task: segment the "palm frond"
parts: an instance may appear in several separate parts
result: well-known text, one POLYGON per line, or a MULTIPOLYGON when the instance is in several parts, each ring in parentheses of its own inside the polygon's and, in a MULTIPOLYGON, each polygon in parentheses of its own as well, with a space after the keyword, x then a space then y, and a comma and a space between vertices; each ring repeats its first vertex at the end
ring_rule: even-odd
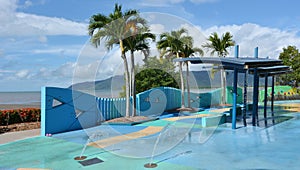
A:
POLYGON ((207 51, 211 51, 211 55, 213 55, 216 53, 219 57, 223 56, 224 57, 230 53, 227 50, 228 47, 234 46, 235 43, 232 38, 234 37, 228 32, 227 32, 224 34, 219 38, 218 34, 215 32, 213 32, 209 37, 207 40, 209 41, 209 42, 201 46, 207 49, 207 51))

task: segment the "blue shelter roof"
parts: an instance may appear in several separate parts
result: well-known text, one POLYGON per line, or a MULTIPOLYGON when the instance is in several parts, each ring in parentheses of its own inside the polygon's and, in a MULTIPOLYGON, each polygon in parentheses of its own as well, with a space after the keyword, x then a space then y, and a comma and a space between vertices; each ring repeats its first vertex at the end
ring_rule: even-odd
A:
POLYGON ((290 71, 290 67, 284 65, 282 61, 282 60, 263 58, 259 58, 241 57, 237 58, 233 57, 195 57, 191 58, 177 58, 172 61, 177 62, 189 62, 192 64, 216 64, 225 69, 230 70, 237 68, 239 72, 244 72, 248 70, 251 71, 248 73, 252 74, 253 73, 253 69, 256 68, 257 69, 259 74, 270 74, 274 75, 278 74, 282 74, 286 73, 290 71))

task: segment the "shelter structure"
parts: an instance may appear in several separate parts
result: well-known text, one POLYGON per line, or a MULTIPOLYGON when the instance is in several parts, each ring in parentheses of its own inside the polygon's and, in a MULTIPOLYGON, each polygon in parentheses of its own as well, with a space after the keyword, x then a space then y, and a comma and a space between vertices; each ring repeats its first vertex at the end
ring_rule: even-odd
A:
POLYGON ((271 88, 272 86, 271 99, 271 109, 272 117, 274 117, 274 84, 275 86, 274 76, 280 74, 284 74, 290 72, 290 67, 284 65, 281 60, 265 58, 258 58, 258 47, 255 48, 254 53, 254 57, 239 57, 239 48, 238 44, 235 48, 235 57, 205 57, 183 58, 177 58, 172 61, 177 62, 189 62, 192 64, 211 64, 218 65, 218 67, 227 70, 233 70, 234 75, 233 82, 233 90, 232 94, 233 99, 232 112, 232 129, 236 129, 237 102, 237 91, 238 77, 238 73, 245 73, 244 84, 244 94, 243 109, 242 114, 244 125, 245 126, 247 125, 246 121, 247 103, 247 85, 248 87, 247 77, 248 73, 253 75, 253 93, 252 124, 254 126, 259 126, 258 112, 259 82, 259 77, 264 77, 265 79, 264 109, 264 120, 267 124, 267 103, 268 81, 269 77, 272 77, 271 88))

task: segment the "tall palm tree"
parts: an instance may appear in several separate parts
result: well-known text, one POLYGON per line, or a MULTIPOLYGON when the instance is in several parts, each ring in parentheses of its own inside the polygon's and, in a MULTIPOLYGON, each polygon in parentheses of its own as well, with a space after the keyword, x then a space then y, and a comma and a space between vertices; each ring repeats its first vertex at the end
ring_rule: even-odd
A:
MULTIPOLYGON (((203 50, 201 48, 193 47, 193 43, 192 41, 187 43, 191 43, 186 45, 185 44, 183 51, 183 56, 181 57, 187 58, 192 56, 199 55, 203 56, 204 54, 203 50)), ((186 66, 186 82, 188 98, 188 107, 191 108, 191 104, 190 103, 191 99, 190 94, 189 75, 189 65, 188 61, 185 62, 186 66)))
POLYGON ((135 76, 135 69, 134 52, 137 51, 141 51, 145 54, 146 52, 148 55, 150 47, 149 41, 155 41, 155 35, 149 32, 148 28, 146 27, 144 27, 144 31, 141 32, 143 33, 138 34, 128 37, 123 40, 124 50, 126 51, 130 51, 131 56, 130 58, 131 62, 130 81, 131 96, 133 97, 132 104, 133 108, 132 109, 132 116, 136 116, 136 111, 135 107, 136 103, 136 95, 135 76))
MULTIPOLYGON (((231 32, 227 32, 224 34, 219 38, 218 34, 215 32, 211 34, 207 40, 210 41, 202 46, 207 49, 210 50, 211 50, 211 55, 214 55, 216 52, 219 57, 224 57, 230 53, 226 50, 230 47, 235 45, 235 43, 233 39, 233 36, 229 33, 231 32)), ((226 96, 226 73, 223 68, 222 70, 221 68, 222 86, 222 103, 225 104, 226 96)))
MULTIPOLYGON (((192 50, 191 46, 193 43, 193 39, 192 37, 187 35, 187 30, 183 28, 180 29, 176 31, 171 31, 170 33, 166 32, 160 35, 160 39, 157 43, 157 48, 162 51, 161 52, 161 56, 163 56, 171 58, 177 57, 178 58, 185 56, 184 54, 184 50, 188 51, 192 50)), ((180 84, 181 92, 181 108, 185 108, 184 99, 184 93, 185 89, 184 86, 184 82, 182 70, 182 62, 179 62, 179 70, 181 85, 180 84)))
POLYGON ((97 47, 101 44, 101 40, 105 39, 106 40, 105 44, 108 49, 112 49, 115 45, 119 45, 121 53, 121 57, 123 61, 124 65, 125 72, 126 104, 126 109, 125 113, 126 117, 130 117, 130 102, 129 73, 128 64, 125 52, 126 52, 123 44, 123 40, 128 37, 129 37, 138 33, 140 28, 144 26, 147 22, 142 18, 141 18, 136 10, 128 10, 122 13, 122 5, 115 4, 114 11, 107 16, 100 14, 93 15, 90 19, 89 28, 88 28, 91 39, 91 43, 97 47))

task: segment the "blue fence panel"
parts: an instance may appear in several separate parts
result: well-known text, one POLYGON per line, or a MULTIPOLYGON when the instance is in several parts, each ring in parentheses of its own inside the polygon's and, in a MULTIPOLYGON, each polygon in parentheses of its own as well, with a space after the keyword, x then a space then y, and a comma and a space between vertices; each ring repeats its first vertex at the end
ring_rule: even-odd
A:
POLYGON ((114 99, 110 99, 110 107, 111 119, 112 119, 116 118, 116 113, 114 103, 114 99))
POLYGON ((139 97, 137 95, 136 98, 136 112, 137 116, 140 116, 141 114, 141 110, 140 112, 141 107, 140 106, 140 102, 141 102, 139 97))
POLYGON ((42 107, 41 108, 42 112, 41 117, 42 118, 41 125, 41 135, 52 134, 64 132, 86 128, 98 125, 101 121, 102 117, 98 112, 97 101, 96 97, 91 95, 69 89, 50 87, 42 87, 41 92, 41 103, 42 107))
POLYGON ((207 108, 211 106, 212 94, 210 93, 200 93, 200 99, 199 97, 200 103, 200 107, 203 108, 207 108))
POLYGON ((107 118, 105 114, 105 103, 104 98, 100 98, 100 104, 101 108, 100 106, 101 110, 101 113, 105 121, 107 118))
MULTIPOLYGON (((126 98, 111 99, 105 98, 100 98, 87 94, 69 89, 46 87, 42 89, 42 135, 49 133, 57 133, 84 128, 95 126, 106 120, 125 116, 126 106, 126 98), (62 103, 60 105, 54 106, 53 104, 56 100, 62 103)), ((162 114, 165 110, 169 110, 181 107, 181 90, 169 87, 161 87, 157 88, 154 88, 141 93, 137 94, 136 99, 137 97, 136 103, 137 115, 143 116, 156 115, 162 114)), ((221 89, 217 89, 210 92, 204 93, 191 93, 191 107, 200 108, 207 108, 213 105, 217 105, 221 103, 221 89)), ((185 92, 186 99, 185 103, 187 107, 187 94, 185 92)), ((132 103, 132 97, 129 102, 132 103)), ((130 107, 130 112, 133 110, 130 107)))
POLYGON ((137 96, 139 103, 139 110, 140 114, 144 111, 148 110, 148 108, 149 110, 151 106, 149 101, 150 101, 149 95, 151 91, 152 90, 148 90, 144 92, 138 94, 137 96))
MULTIPOLYGON (((199 108, 201 107, 200 104, 200 94, 198 93, 190 93, 190 103, 191 107, 195 108, 199 108)), ((188 105, 188 96, 186 92, 185 94, 185 101, 187 107, 188 105)))
POLYGON ((127 99, 124 98, 120 99, 120 114, 123 116, 125 116, 126 110, 126 100, 127 99))
POLYGON ((210 99, 211 97, 211 101, 210 105, 217 105, 221 104, 222 93, 222 89, 218 89, 214 90, 211 92, 208 93, 211 95, 210 99))
POLYGON ((177 89, 173 90, 175 91, 174 98, 175 101, 173 102, 175 102, 174 105, 174 106, 179 107, 181 107, 181 90, 177 89))
POLYGON ((140 106, 137 106, 139 115, 144 116, 155 115, 159 115, 163 113, 166 109, 167 103, 167 99, 168 101, 165 91, 166 90, 162 87, 158 87, 160 88, 154 88, 138 94, 137 97, 138 105, 140 106))

